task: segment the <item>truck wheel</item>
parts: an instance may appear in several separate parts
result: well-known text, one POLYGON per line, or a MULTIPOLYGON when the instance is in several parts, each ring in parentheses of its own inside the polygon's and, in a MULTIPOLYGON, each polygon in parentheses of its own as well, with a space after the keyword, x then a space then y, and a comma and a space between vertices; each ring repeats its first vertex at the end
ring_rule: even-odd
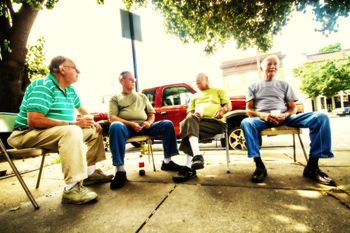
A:
POLYGON ((235 150, 246 150, 246 144, 244 136, 243 131, 239 126, 236 126, 229 130, 228 139, 229 144, 229 148, 235 150))

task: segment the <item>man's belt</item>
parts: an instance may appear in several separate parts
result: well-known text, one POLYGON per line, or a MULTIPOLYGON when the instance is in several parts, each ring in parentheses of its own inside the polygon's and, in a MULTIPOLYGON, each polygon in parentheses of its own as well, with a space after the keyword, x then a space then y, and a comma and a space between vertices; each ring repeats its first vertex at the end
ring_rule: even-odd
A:
POLYGON ((17 127, 13 129, 15 130, 13 131, 24 131, 30 128, 28 127, 17 127))

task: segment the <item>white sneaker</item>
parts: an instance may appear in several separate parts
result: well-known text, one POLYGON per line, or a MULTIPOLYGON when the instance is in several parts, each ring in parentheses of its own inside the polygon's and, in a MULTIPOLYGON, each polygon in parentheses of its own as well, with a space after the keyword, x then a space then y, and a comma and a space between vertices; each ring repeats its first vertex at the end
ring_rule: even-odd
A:
POLYGON ((64 190, 63 192, 62 199, 62 203, 65 204, 82 204, 87 203, 96 199, 97 198, 97 194, 95 192, 91 191, 87 188, 83 186, 81 182, 79 182, 69 190, 64 190))

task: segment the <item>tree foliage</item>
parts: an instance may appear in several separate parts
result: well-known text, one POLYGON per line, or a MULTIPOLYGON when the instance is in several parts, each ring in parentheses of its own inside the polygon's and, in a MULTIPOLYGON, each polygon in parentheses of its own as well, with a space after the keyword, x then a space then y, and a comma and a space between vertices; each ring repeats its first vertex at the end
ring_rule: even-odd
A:
POLYGON ((36 43, 28 46, 28 53, 26 57, 26 69, 28 77, 31 82, 37 79, 41 78, 45 76, 50 72, 45 64, 45 41, 44 37, 39 37, 41 38, 38 38, 36 43))
POLYGON ((342 50, 341 45, 340 43, 334 43, 336 44, 332 44, 320 49, 319 52, 322 53, 326 53, 337 52, 342 50))
MULTIPOLYGON (((4 111, 17 112, 25 89, 29 82, 28 74, 30 76, 34 74, 31 65, 34 65, 34 63, 27 66, 26 61, 26 57, 28 52, 27 43, 31 29, 39 11, 44 8, 52 9, 59 0, 1 0, 0 3, 0 79, 1 83, 0 88, 0 101, 1 99, 0 111, 4 111)), ((39 72, 45 72, 42 67, 37 66, 39 72)), ((103 3, 103 0, 95 0, 99 3, 103 3)), ((41 62, 38 57, 35 62, 41 62)), ((32 49, 36 49, 39 47, 32 47, 32 49)))
MULTIPOLYGON (((350 8, 350 1, 344 0, 340 1, 326 0, 322 1, 308 0, 278 1, 273 1, 261 0, 257 1, 239 0, 193 0, 189 1, 181 0, 152 0, 154 7, 164 16, 166 29, 170 34, 174 34, 184 42, 206 42, 205 52, 210 53, 214 52, 218 44, 223 44, 232 39, 236 40, 238 48, 258 47, 261 50, 265 51, 272 47, 273 36, 277 34, 288 21, 292 11, 306 11, 307 7, 311 8, 316 20, 321 23, 321 28, 317 29, 326 34, 337 30, 337 19, 341 16, 348 16, 350 8)), ((122 0, 128 8, 141 6, 146 4, 148 0, 122 0)))
POLYGON ((301 78, 302 85, 300 89, 310 97, 324 96, 329 97, 336 95, 340 91, 350 90, 350 56, 345 59, 331 60, 320 62, 307 63, 293 70, 295 75, 301 78))

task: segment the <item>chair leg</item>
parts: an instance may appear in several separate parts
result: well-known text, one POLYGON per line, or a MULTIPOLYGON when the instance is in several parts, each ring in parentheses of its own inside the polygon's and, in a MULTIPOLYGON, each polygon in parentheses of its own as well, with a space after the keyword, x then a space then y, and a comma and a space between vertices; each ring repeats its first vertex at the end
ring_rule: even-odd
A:
POLYGON ((40 184, 42 173, 44 165, 44 164, 46 153, 43 153, 41 162, 38 176, 36 185, 36 189, 38 189, 40 184))
POLYGON ((26 193, 27 197, 28 197, 32 204, 35 209, 39 209, 39 206, 34 198, 32 194, 28 188, 20 174, 15 165, 8 154, 2 141, 0 139, 0 145, 1 149, 3 152, 7 160, 15 174, 21 185, 26 193))
POLYGON ((152 140, 150 139, 147 141, 148 145, 148 153, 151 154, 153 167, 154 172, 156 172, 156 168, 154 158, 152 144, 152 140))
POLYGON ((296 161, 296 147, 295 138, 295 134, 292 134, 293 138, 293 156, 294 164, 296 161))
POLYGON ((308 162, 307 154, 303 143, 301 137, 299 133, 298 135, 299 141, 303 151, 306 162, 308 162))
POLYGON ((230 164, 229 149, 228 135, 228 131, 226 129, 225 134, 225 139, 226 153, 227 173, 230 173, 230 164))

